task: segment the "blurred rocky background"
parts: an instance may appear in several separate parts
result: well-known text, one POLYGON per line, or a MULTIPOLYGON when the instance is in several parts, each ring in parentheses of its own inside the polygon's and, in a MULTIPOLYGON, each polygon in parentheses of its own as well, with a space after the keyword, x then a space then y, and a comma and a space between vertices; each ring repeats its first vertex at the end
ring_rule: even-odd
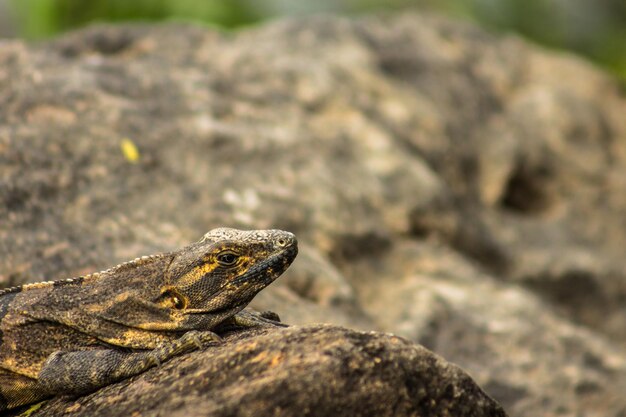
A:
POLYGON ((376 12, 434 11, 470 21, 499 32, 512 32, 552 48, 573 50, 587 57, 620 76, 626 79, 626 2, 622 0, 346 0, 305 2, 294 0, 233 0, 229 1, 211 0, 136 0, 132 2, 121 0, 95 0, 87 2, 80 0, 0 0, 0 36, 10 34, 32 38, 48 37, 63 31, 97 21, 121 21, 136 20, 147 21, 180 20, 201 22, 225 28, 236 28, 283 16, 301 16, 323 13, 351 15, 376 12))
MULTIPOLYGON (((390 332, 421 344, 463 368, 513 416, 626 416, 626 151, 626 99, 621 81, 581 57, 532 45, 517 35, 488 32, 473 24, 428 13, 401 13, 378 16, 340 17, 289 17, 232 32, 180 23, 101 25, 35 43, 17 39, 0 41, 0 286, 79 275, 142 255, 178 248, 220 225, 248 228, 282 228, 295 232, 302 243, 299 257, 287 274, 256 298, 254 308, 275 310, 288 324, 333 323, 356 329, 390 332)), ((229 26, 248 25, 272 14, 258 15, 244 7, 229 26)), ((89 20, 50 19, 46 34, 89 20)), ((599 15, 611 23, 624 11, 617 1, 613 12, 599 15)), ((27 20, 8 21, 32 36, 27 20)), ((569 10, 575 2, 552 2, 554 9, 569 10)), ((507 16, 490 10, 494 25, 507 16)), ((624 50, 614 50, 613 58, 624 63, 624 50)), ((26 16, 20 6, 10 3, 15 15, 26 16)), ((591 10, 604 5, 608 2, 587 2, 591 10)), ((591 11, 574 15, 591 19, 591 11)), ((548 29, 559 30, 558 18, 548 29)))

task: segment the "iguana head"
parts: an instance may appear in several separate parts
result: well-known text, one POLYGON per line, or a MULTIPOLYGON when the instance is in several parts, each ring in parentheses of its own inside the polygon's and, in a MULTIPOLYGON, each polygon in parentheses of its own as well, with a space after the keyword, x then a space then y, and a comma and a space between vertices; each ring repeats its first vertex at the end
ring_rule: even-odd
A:
POLYGON ((271 283, 285 271, 296 257, 298 250, 296 237, 291 233, 280 230, 259 230, 245 231, 228 228, 218 228, 210 231, 198 242, 188 246, 175 254, 166 275, 166 283, 161 296, 161 304, 174 308, 202 313, 238 310, 248 304, 257 293, 271 283))

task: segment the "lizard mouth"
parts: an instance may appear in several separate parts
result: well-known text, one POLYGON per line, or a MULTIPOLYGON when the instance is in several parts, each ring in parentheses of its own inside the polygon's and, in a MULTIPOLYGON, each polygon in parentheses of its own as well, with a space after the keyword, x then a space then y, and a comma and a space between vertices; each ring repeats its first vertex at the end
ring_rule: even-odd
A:
POLYGON ((286 271, 296 257, 298 252, 297 244, 294 243, 289 246, 269 256, 269 257, 253 266, 244 274, 234 279, 231 283, 237 286, 245 283, 260 284, 264 287, 270 284, 286 271))

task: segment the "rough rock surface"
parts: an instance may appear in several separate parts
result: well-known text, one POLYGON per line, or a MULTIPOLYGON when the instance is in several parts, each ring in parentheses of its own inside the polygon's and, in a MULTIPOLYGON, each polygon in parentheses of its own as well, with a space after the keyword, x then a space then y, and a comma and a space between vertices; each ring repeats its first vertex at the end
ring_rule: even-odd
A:
MULTIPOLYGON (((409 15, 353 20, 326 18, 281 21, 231 34, 181 25, 94 27, 36 46, 13 40, 0 42, 0 285, 78 275, 142 255, 179 247, 218 225, 252 228, 278 227, 295 232, 304 244, 299 257, 284 277, 257 297, 254 307, 277 311, 287 323, 328 322, 358 329, 391 332, 421 344, 464 369, 513 416, 624 416, 626 410, 626 267, 626 117, 626 97, 616 82, 576 57, 541 50, 515 38, 494 36, 471 26, 434 17, 409 15)), ((133 381, 144 385, 158 373, 164 378, 187 359, 180 359, 133 381)), ((288 329, 294 339, 300 330, 312 346, 319 342, 310 327, 288 329)), ((370 334, 371 342, 391 346, 391 339, 370 334)), ((211 353, 193 356, 210 367, 211 353)), ((209 407, 209 395, 192 397, 209 407)), ((98 406, 80 399, 80 409, 98 406)), ((326 329, 323 337, 346 332, 326 329)), ((112 395, 122 388, 117 385, 107 388, 112 395)))
POLYGON ((70 410, 72 416, 182 416, 198 415, 241 416, 402 416, 475 416, 504 417, 505 413, 497 403, 483 393, 464 372, 423 348, 403 339, 374 332, 363 333, 326 325, 266 331, 245 332, 226 338, 223 345, 209 348, 210 354, 198 352, 171 360, 160 368, 78 399, 60 397, 40 408, 41 415, 62 415, 70 410))

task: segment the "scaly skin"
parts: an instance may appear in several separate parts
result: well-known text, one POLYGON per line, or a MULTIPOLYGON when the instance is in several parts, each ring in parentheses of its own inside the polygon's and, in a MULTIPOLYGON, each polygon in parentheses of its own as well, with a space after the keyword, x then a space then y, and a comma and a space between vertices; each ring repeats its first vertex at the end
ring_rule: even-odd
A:
POLYGON ((220 340, 213 330, 223 327, 268 325, 271 317, 241 311, 257 293, 271 283, 287 269, 297 254, 297 241, 293 234, 278 230, 239 231, 235 229, 221 228, 212 230, 199 241, 174 252, 139 258, 102 272, 72 279, 31 284, 0 291, 0 411, 33 403, 58 394, 82 394, 142 372, 175 356, 220 340))

